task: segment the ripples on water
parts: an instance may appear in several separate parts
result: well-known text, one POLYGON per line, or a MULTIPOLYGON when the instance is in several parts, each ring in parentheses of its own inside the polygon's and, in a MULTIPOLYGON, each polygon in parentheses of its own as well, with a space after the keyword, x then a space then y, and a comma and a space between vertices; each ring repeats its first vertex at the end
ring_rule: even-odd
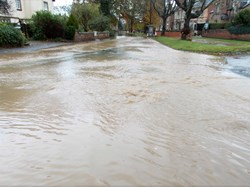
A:
POLYGON ((128 38, 117 40, 61 47, 23 55, 18 58, 13 54, 9 56, 7 62, 4 56, 0 57, 0 181, 0 185, 18 185, 33 186, 38 184, 48 186, 83 185, 113 186, 122 185, 178 186, 197 185, 248 185, 250 181, 250 138, 249 134, 250 122, 250 82, 248 78, 236 77, 231 74, 223 74, 223 66, 218 59, 210 56, 179 52, 166 48, 151 40, 128 38))

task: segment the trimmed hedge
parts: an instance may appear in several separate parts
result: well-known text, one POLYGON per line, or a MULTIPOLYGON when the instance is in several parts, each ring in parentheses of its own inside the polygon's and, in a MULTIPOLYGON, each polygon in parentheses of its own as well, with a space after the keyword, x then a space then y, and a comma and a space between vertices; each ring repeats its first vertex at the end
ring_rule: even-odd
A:
POLYGON ((21 32, 22 31, 20 31, 12 26, 3 24, 4 25, 0 25, 0 47, 20 47, 24 45, 25 39, 25 38, 21 32))
POLYGON ((212 23, 210 24, 209 25, 209 29, 226 29, 232 26, 232 24, 230 23, 212 23))
POLYGON ((235 35, 240 34, 250 34, 250 26, 240 25, 236 25, 238 26, 233 26, 229 28, 228 27, 228 31, 232 34, 237 34, 235 35))

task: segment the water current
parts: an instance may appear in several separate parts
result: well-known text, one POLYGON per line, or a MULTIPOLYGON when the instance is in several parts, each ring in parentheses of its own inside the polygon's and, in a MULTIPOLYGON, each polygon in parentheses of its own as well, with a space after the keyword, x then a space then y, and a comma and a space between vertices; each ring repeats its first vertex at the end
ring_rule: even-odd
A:
POLYGON ((166 47, 150 39, 136 38, 120 38, 116 40, 110 40, 64 46, 25 53, 0 54, 0 186, 147 186, 248 186, 250 182, 250 79, 225 70, 225 65, 222 59, 213 56, 176 51, 166 47))

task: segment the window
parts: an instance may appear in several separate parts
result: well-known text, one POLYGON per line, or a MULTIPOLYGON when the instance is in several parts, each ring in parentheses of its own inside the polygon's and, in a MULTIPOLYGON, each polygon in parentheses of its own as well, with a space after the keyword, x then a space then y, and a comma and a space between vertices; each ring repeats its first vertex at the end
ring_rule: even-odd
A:
POLYGON ((22 10, 21 1, 22 0, 16 0, 16 6, 17 10, 21 10, 20 11, 22 10))
POLYGON ((48 2, 44 1, 43 4, 43 6, 44 10, 48 11, 49 9, 48 2))

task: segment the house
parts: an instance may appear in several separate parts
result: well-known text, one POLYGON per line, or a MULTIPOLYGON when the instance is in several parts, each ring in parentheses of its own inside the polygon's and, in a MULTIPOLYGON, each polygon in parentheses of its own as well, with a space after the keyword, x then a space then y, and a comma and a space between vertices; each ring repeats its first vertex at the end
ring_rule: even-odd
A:
POLYGON ((180 31, 184 26, 185 13, 181 8, 177 8, 177 9, 174 14, 173 17, 174 17, 173 20, 174 20, 173 23, 173 30, 178 31, 180 31))
POLYGON ((82 0, 73 0, 73 3, 82 3, 84 1, 82 0))
POLYGON ((4 1, 9 1, 10 5, 10 14, 6 15, 4 14, 0 14, 0 21, 3 22, 7 22, 18 23, 21 19, 21 21, 25 22, 25 20, 31 19, 32 15, 36 13, 38 11, 45 10, 53 12, 53 2, 55 2, 55 0, 6 0, 4 1))
MULTIPOLYGON (((228 23, 232 21, 234 17, 240 10, 245 9, 250 9, 250 0, 214 0, 212 4, 208 6, 198 18, 192 19, 190 21, 190 27, 194 34, 199 34, 200 31, 202 31, 204 25, 207 21, 210 23, 228 23)), ((185 13, 181 8, 177 8, 174 14, 167 19, 167 30, 177 31, 181 31, 181 30, 184 26, 185 13)), ((199 5, 197 2, 197 6, 199 9, 199 5)), ((195 5, 193 11, 195 11, 195 5)))
MULTIPOLYGON (((167 30, 182 31, 180 30, 184 27, 185 17, 185 13, 181 8, 177 8, 174 14, 168 18, 167 23, 167 30)), ((200 18, 191 19, 190 22, 190 27, 193 28, 194 28, 194 25, 200 24, 204 24, 208 19, 209 16, 207 8, 199 17, 200 18)))
POLYGON ((209 15, 209 22, 212 23, 224 23, 228 22, 232 20, 236 12, 236 1, 228 0, 216 0, 208 7, 209 15))
POLYGON ((246 8, 250 8, 250 0, 215 0, 208 8, 209 14, 210 14, 209 18, 209 22, 212 23, 226 23, 231 22, 236 14, 241 10, 246 8))

